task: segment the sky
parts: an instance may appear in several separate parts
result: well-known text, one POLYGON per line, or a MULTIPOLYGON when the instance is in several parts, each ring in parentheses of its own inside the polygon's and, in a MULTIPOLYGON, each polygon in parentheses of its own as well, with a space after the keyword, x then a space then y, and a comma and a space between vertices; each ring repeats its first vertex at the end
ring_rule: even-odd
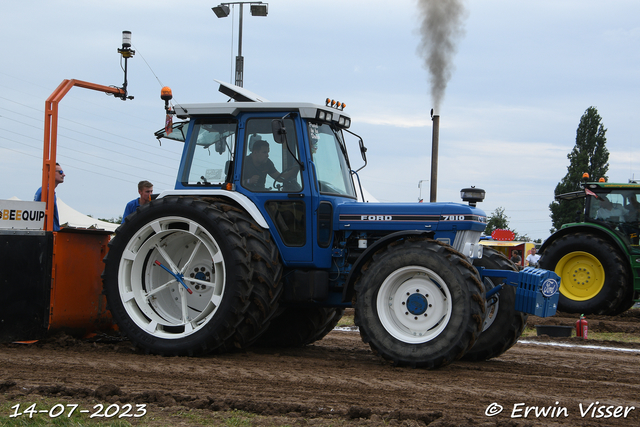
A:
MULTIPOLYGON (((77 210, 101 219, 121 216, 127 202, 137 197, 137 182, 144 179, 153 182, 155 192, 173 188, 183 144, 154 138, 153 133, 164 126, 164 104, 160 97, 161 86, 171 86, 175 103, 226 102, 214 79, 232 83, 238 36, 238 5, 228 18, 217 18, 210 8, 219 3, 199 0, 167 1, 26 0, 3 4, 0 53, 0 164, 5 181, 0 188, 0 200, 14 196, 29 201, 41 183, 45 101, 64 79, 76 79, 111 86, 123 86, 123 73, 118 52, 123 30, 131 31, 135 55, 128 63, 128 89, 134 100, 123 101, 94 91, 74 87, 59 104, 58 159, 67 177, 57 189, 57 196, 77 210)), ((548 206, 553 200, 555 187, 565 174, 581 116, 591 105, 597 108, 606 131, 611 183, 640 177, 639 135, 635 126, 640 114, 638 86, 640 81, 640 1, 625 0, 605 2, 588 0, 547 1, 465 0, 458 39, 451 59, 452 71, 441 100, 437 201, 460 201, 460 189, 471 186, 486 190, 486 199, 479 205, 488 215, 503 207, 512 229, 533 239, 547 239, 551 225, 548 206)), ((419 196, 429 201, 429 181, 431 177, 431 80, 420 52, 422 15, 416 0, 379 1, 375 0, 271 0, 267 17, 252 17, 245 5, 243 24, 244 87, 271 101, 323 103, 327 97, 344 102, 352 120, 351 130, 362 137, 367 148, 368 166, 359 173, 363 186, 380 202, 417 202, 419 196)), ((355 139, 349 139, 352 168, 362 166, 355 139)))

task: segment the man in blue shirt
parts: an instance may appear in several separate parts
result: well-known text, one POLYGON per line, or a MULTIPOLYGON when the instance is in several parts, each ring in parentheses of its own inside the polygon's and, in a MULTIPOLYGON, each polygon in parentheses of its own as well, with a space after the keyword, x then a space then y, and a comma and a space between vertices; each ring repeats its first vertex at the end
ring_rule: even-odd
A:
MULTIPOLYGON (((275 189, 266 189, 266 176, 268 175, 275 180, 283 182, 292 178, 298 173, 299 169, 296 165, 281 173, 277 169, 269 157, 270 146, 268 142, 261 139, 256 139, 250 149, 251 153, 246 157, 243 167, 243 183, 246 188, 255 191, 275 191, 275 189)), ((293 183, 294 188, 290 188, 290 191, 300 191, 299 185, 293 183)))
POLYGON ((138 183, 138 192, 140 197, 131 201, 126 205, 124 213, 122 219, 122 223, 124 223, 127 216, 136 211, 138 207, 147 203, 151 201, 151 196, 153 192, 153 184, 148 181, 144 180, 138 183))
MULTIPOLYGON (((60 227, 59 216, 57 206, 57 197, 54 190, 54 210, 53 227, 53 231, 59 231, 60 227)), ((59 163, 56 163, 55 180, 55 187, 64 182, 65 175, 59 163)), ((42 186, 36 192, 34 197, 34 201, 41 201, 42 186)))

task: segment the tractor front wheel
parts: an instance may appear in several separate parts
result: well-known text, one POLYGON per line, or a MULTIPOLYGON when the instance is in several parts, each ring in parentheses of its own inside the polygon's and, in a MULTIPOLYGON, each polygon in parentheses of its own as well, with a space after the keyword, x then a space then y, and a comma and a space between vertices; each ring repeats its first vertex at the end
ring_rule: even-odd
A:
POLYGON ((430 239, 411 238, 393 243, 379 250, 362 268, 363 272, 356 283, 355 323, 359 328, 362 339, 377 353, 395 365, 417 367, 438 368, 460 358, 471 347, 482 328, 485 307, 484 288, 475 269, 462 255, 449 246, 430 239))

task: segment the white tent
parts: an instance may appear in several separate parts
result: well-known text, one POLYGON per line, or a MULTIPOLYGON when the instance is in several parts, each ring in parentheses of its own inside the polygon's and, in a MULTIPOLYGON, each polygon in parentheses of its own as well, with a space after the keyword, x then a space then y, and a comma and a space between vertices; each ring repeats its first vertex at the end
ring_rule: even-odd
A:
POLYGON ((379 202, 376 198, 369 193, 363 186, 362 189, 362 195, 359 190, 358 192, 357 190, 358 195, 358 199, 359 201, 370 202, 379 202))
POLYGON ((90 217, 77 211, 66 204, 58 196, 57 203, 60 223, 61 225, 66 224, 71 227, 82 228, 90 228, 103 229, 114 232, 118 228, 119 224, 115 224, 90 217))
POLYGON ((359 181, 355 174, 353 174, 352 177, 353 182, 356 189, 356 193, 358 201, 363 202, 380 202, 376 198, 369 193, 364 187, 360 185, 359 181))
MULTIPOLYGON (((77 228, 88 228, 103 229, 109 231, 114 232, 120 224, 115 224, 93 218, 81 213, 67 205, 58 196, 57 202, 60 225, 64 225, 77 228)), ((8 200, 21 200, 15 196, 8 200)))

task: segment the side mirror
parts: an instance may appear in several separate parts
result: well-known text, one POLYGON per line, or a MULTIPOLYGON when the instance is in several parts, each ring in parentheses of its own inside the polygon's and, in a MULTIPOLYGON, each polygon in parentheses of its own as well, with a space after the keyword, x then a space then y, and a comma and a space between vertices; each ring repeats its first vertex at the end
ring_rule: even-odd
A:
POLYGON ((359 145, 362 158, 366 165, 367 162, 366 155, 367 148, 365 147, 362 139, 359 140, 359 145))
POLYGON ((281 144, 285 143, 286 139, 286 130, 283 119, 273 119, 272 122, 272 132, 275 143, 281 144))

